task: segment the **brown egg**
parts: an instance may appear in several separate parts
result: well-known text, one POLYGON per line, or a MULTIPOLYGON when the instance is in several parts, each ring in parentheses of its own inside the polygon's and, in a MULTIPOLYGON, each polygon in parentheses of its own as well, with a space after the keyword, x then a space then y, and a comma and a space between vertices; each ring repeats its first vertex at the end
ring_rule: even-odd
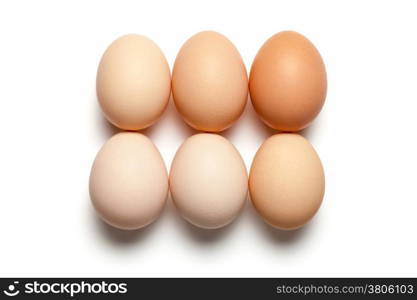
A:
POLYGON ((246 69, 239 53, 232 43, 224 36, 216 32, 206 31, 197 34, 190 38, 183 46, 179 52, 174 65, 172 79, 172 88, 173 98, 178 111, 189 125, 197 130, 215 132, 221 131, 231 126, 240 116, 244 110, 248 94, 248 82, 246 69))
POLYGON ((159 216, 165 204, 168 193, 168 175, 161 155, 150 139, 143 135, 135 132, 123 132, 115 135, 108 140, 97 154, 91 170, 89 187, 91 200, 96 210, 103 220, 112 226, 122 229, 138 229, 151 223, 159 216))
POLYGON ((146 37, 139 35, 130 34, 122 37, 113 42, 107 49, 101 59, 98 70, 96 83, 98 100, 104 114, 109 121, 119 128, 127 130, 138 130, 143 129, 151 125, 158 120, 167 106, 170 94, 170 90, 171 80, 169 66, 163 54, 157 45, 146 37))
POLYGON ((266 222, 277 228, 286 230, 295 229, 302 226, 312 218, 320 207, 324 196, 325 182, 323 167, 317 154, 311 144, 303 136, 293 133, 282 133, 271 136, 263 143, 254 158, 249 177, 249 190, 253 205, 266 222))
POLYGON ((249 85, 251 100, 256 111, 264 122, 269 126, 275 129, 285 131, 297 131, 307 127, 320 112, 325 100, 327 85, 325 66, 319 53, 312 43, 302 35, 296 32, 286 31, 272 36, 260 49, 253 62, 250 74, 249 85))

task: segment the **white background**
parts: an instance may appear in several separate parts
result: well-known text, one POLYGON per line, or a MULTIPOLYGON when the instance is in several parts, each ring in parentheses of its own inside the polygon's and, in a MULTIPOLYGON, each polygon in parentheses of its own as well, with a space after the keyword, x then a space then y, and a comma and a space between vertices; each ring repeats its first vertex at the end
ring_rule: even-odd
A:
MULTIPOLYGON (((148 1, 1 1, 0 9, 0 276, 417 276, 417 136, 417 8, 414 1, 204 1, 148 1), (299 31, 312 40, 322 54, 328 73, 328 95, 323 111, 310 128, 302 133, 314 145, 322 160, 326 174, 326 195, 321 209, 312 222, 302 230, 289 233, 276 231, 265 225, 248 202, 242 215, 230 226, 216 232, 206 232, 186 224, 175 211, 170 201, 160 219, 151 226, 135 234, 119 232, 104 225, 97 218, 89 202, 88 179, 91 165, 99 148, 116 131, 102 118, 95 95, 95 76, 100 57, 109 43, 122 34, 139 33, 152 38, 163 50, 171 66, 180 47, 192 34, 209 29, 224 33, 239 49, 248 69, 259 47, 274 33, 289 29, 299 31)), ((248 168, 257 149, 265 138, 274 133, 260 122, 249 103, 243 117, 225 134, 240 151, 248 168)), ((168 167, 177 149, 184 139, 193 133, 181 120, 171 103, 160 122, 145 132, 158 146, 168 167)))

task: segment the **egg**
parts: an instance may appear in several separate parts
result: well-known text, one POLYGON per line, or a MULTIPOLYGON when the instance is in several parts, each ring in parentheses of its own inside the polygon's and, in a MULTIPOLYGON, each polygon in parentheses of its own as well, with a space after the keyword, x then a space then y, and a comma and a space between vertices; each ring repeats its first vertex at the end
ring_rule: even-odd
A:
POLYGON ((282 133, 271 136, 263 143, 256 154, 251 167, 249 178, 249 188, 251 200, 255 208, 267 223, 277 228, 287 230, 299 228, 305 224, 316 214, 323 200, 325 188, 325 181, 323 168, 320 159, 311 144, 303 136, 293 133, 282 133))
POLYGON ((245 165, 238 151, 227 139, 219 135, 208 133, 201 133, 189 137, 180 147, 173 160, 170 172, 170 190, 173 201, 178 210, 187 221, 196 226, 207 229, 213 229, 222 227, 233 221, 242 209, 247 198, 248 184, 248 178, 245 165))
POLYGON ((98 100, 102 110, 107 119, 114 125, 122 129, 129 130, 139 130, 151 126, 162 114, 167 106, 170 95, 170 90, 171 80, 169 66, 162 52, 154 42, 147 38, 140 35, 131 34, 123 36, 112 43, 107 49, 102 57, 98 68, 96 86, 98 100))
POLYGON ((143 227, 151 223, 158 217, 165 205, 168 193, 168 176, 166 168, 159 152, 150 139, 143 135, 135 132, 123 132, 115 135, 108 140, 97 154, 91 170, 89 186, 91 200, 94 207, 103 220, 114 227, 131 230, 143 227))
POLYGON ((320 112, 325 100, 327 87, 326 70, 322 59, 318 51, 310 41, 302 35, 295 32, 287 31, 276 34, 266 41, 257 54, 253 62, 250 73, 249 86, 252 103, 254 108, 263 121, 272 128, 283 131, 298 131, 308 126, 320 112))
POLYGON ((224 36, 217 32, 205 31, 192 36, 183 46, 180 50, 175 61, 172 77, 172 94, 177 109, 187 124, 197 130, 211 132, 220 132, 231 126, 241 115, 245 107, 248 96, 248 82, 246 69, 240 55, 234 45, 224 36))

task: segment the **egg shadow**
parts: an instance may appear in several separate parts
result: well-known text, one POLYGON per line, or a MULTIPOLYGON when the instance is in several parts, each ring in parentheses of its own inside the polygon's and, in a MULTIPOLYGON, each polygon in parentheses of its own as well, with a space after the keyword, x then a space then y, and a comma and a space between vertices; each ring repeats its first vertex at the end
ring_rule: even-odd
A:
POLYGON ((266 223, 262 218, 257 212, 252 203, 247 206, 247 213, 259 232, 270 242, 275 245, 280 246, 287 246, 296 244, 302 241, 304 236, 308 235, 308 231, 310 231, 312 225, 311 222, 300 228, 293 230, 281 230, 274 227, 266 223))
POLYGON ((183 120, 181 116, 178 112, 173 101, 172 95, 171 95, 168 102, 167 106, 162 115, 150 126, 146 128, 139 130, 127 130, 121 129, 117 127, 107 120, 102 111, 98 103, 96 96, 94 99, 96 103, 95 112, 98 126, 98 130, 106 140, 107 139, 116 134, 122 132, 138 132, 143 134, 151 138, 155 135, 160 131, 163 131, 165 126, 171 126, 184 137, 184 139, 190 136, 199 132, 191 127, 183 120))
POLYGON ((99 131, 106 140, 108 139, 112 136, 120 132, 122 132, 122 130, 118 128, 108 121, 101 111, 101 109, 97 103, 96 106, 95 113, 99 131))
POLYGON ((176 131, 180 133, 183 138, 184 139, 199 132, 187 124, 177 110, 174 102, 172 94, 171 94, 166 108, 164 112, 156 122, 150 126, 142 130, 139 130, 139 132, 149 137, 153 137, 160 131, 164 130, 164 127, 174 127, 176 131))
POLYGON ((195 242, 201 245, 204 245, 220 243, 223 240, 235 229, 239 220, 240 214, 230 223, 223 227, 215 229, 206 229, 198 227, 185 220, 180 213, 176 208, 171 196, 169 200, 170 201, 173 209, 171 210, 176 214, 175 221, 177 226, 176 227, 180 228, 183 232, 195 242))
POLYGON ((90 213, 90 218, 94 219, 94 225, 95 229, 99 234, 100 236, 104 237, 106 241, 112 245, 117 246, 127 246, 142 242, 147 238, 155 231, 158 226, 158 219, 162 217, 163 214, 165 214, 165 208, 161 213, 157 220, 145 227, 139 229, 133 230, 125 230, 114 227, 108 224, 98 215, 90 203, 89 207, 90 213))
POLYGON ((99 229, 100 233, 104 236, 111 242, 117 244, 132 244, 140 241, 146 238, 149 234, 152 229, 152 224, 142 229, 134 230, 123 230, 113 227, 109 225, 103 221, 96 215, 96 222, 99 229))
MULTIPOLYGON (((270 127, 264 123, 253 107, 252 102, 249 95, 244 111, 240 117, 232 126, 221 132, 219 134, 228 139, 233 140, 234 136, 238 135, 239 129, 245 123, 254 128, 257 135, 262 137, 264 141, 269 137, 276 134, 281 133, 285 133, 285 131, 276 130, 270 127)), ((323 117, 324 113, 322 110, 319 114, 312 122, 309 126, 299 131, 291 132, 299 134, 309 140, 314 138, 317 128, 321 126, 321 120, 323 117)))
POLYGON ((318 115, 309 126, 297 132, 297 133, 301 135, 308 140, 313 140, 315 136, 317 129, 320 125, 321 113, 319 116, 318 115))
POLYGON ((265 139, 272 135, 273 135, 279 132, 271 128, 264 123, 256 112, 252 104, 250 96, 248 97, 244 110, 239 118, 232 126, 221 132, 219 134, 228 139, 232 139, 238 133, 240 128, 246 123, 251 127, 255 128, 255 133, 261 136, 265 139))

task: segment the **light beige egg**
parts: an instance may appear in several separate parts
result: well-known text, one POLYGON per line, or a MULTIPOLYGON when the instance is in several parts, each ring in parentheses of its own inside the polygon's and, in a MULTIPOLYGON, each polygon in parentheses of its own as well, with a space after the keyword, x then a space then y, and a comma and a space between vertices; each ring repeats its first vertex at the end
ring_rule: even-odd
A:
POLYGON ((289 133, 284 133, 271 136, 262 144, 253 161, 249 177, 249 190, 253 205, 266 222, 275 227, 286 230, 299 228, 305 224, 316 214, 323 200, 325 188, 325 179, 322 164, 316 152, 310 143, 301 135, 289 133))
POLYGON ((98 68, 96 85, 98 100, 104 114, 109 121, 114 125, 122 129, 129 130, 139 130, 150 126, 157 121, 164 111, 169 101, 171 80, 169 66, 160 48, 152 40, 140 35, 131 34, 123 36, 112 43, 107 49, 102 57, 98 68))
POLYGON ((185 219, 196 226, 208 229, 220 228, 232 222, 238 215, 244 205, 247 198, 248 182, 246 167, 238 151, 227 139, 219 135, 206 133, 192 136, 187 139, 178 150, 172 163, 170 174, 170 189, 173 200, 178 210, 185 219))
POLYGON ((137 229, 152 223, 160 214, 166 202, 168 191, 168 177, 166 168, 158 150, 148 137, 134 132, 123 132, 115 135, 108 140, 97 154, 91 170, 89 186, 91 201, 96 210, 103 220, 112 226, 122 229, 137 229))
POLYGON ((233 44, 224 36, 219 33, 211 31, 205 31, 192 36, 182 47, 179 52, 174 65, 172 79, 172 88, 173 98, 177 109, 185 121, 192 127, 200 131, 218 132, 230 127, 241 115, 245 107, 248 96, 248 81, 246 69, 239 53, 233 44))

